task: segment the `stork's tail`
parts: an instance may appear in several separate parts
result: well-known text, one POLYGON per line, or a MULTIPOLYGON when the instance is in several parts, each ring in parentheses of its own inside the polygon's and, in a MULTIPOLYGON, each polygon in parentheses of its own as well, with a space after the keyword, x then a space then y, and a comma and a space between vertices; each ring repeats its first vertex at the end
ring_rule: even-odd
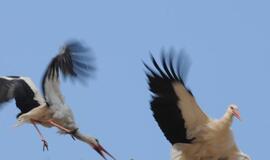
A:
POLYGON ((47 119, 49 118, 47 117, 50 117, 52 113, 50 112, 52 112, 49 107, 48 108, 46 104, 43 104, 33 109, 26 113, 20 114, 18 115, 16 124, 13 126, 16 127, 23 125, 21 124, 28 123, 33 123, 32 120, 44 121, 42 120, 47 119))
POLYGON ((99 142, 96 138, 85 135, 80 132, 78 131, 80 130, 75 130, 77 131, 73 134, 72 134, 75 138, 88 144, 97 152, 106 160, 105 154, 106 155, 107 155, 113 159, 114 160, 116 160, 108 151, 104 149, 104 148, 99 142))
POLYGON ((29 123, 30 121, 30 116, 29 118, 28 114, 23 114, 18 117, 16 123, 12 126, 15 127, 13 128, 18 127, 24 124, 25 123, 29 123))

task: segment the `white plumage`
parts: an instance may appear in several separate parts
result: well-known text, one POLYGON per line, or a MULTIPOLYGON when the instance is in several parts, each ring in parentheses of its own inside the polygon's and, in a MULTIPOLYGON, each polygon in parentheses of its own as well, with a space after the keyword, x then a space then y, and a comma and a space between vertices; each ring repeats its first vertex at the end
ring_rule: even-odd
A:
POLYGON ((250 158, 239 150, 234 140, 231 128, 230 127, 234 117, 240 119, 240 113, 236 105, 230 105, 222 118, 217 120, 209 118, 200 108, 190 90, 185 85, 183 79, 184 73, 188 68, 185 66, 188 64, 183 65, 187 59, 186 55, 180 53, 176 63, 179 68, 175 68, 174 63, 175 58, 173 53, 166 55, 163 52, 161 59, 162 69, 152 55, 152 62, 155 68, 155 70, 145 64, 145 65, 148 70, 147 74, 150 91, 153 93, 151 104, 151 108, 154 117, 165 136, 170 142, 172 146, 171 156, 172 160, 250 160, 250 158))

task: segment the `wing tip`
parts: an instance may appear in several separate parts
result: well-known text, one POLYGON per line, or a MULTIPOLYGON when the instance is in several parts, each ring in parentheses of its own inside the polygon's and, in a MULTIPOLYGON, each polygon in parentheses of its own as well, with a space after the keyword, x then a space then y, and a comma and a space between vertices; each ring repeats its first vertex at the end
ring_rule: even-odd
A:
POLYGON ((91 51, 92 50, 83 43, 84 42, 77 40, 73 39, 68 41, 63 45, 61 52, 60 51, 60 55, 62 53, 66 53, 68 51, 72 53, 78 53, 78 52, 82 53, 91 51))
POLYGON ((175 48, 170 48, 170 50, 166 53, 165 49, 163 47, 161 50, 160 59, 162 68, 160 66, 156 60, 151 52, 150 53, 150 59, 156 71, 150 67, 144 61, 143 63, 147 70, 148 71, 150 71, 148 73, 146 72, 147 75, 151 75, 154 77, 162 78, 165 79, 173 81, 178 81, 184 85, 185 85, 184 80, 190 66, 190 62, 189 57, 184 51, 183 53, 183 49, 181 49, 179 55, 178 53, 178 58, 176 63, 174 59, 175 58, 176 52, 174 49, 175 48), (186 62, 185 63, 185 64, 182 63, 186 62))
POLYGON ((94 59, 92 55, 88 54, 90 52, 90 48, 85 46, 79 41, 75 40, 71 40, 71 41, 66 42, 62 48, 59 52, 59 54, 54 57, 49 65, 45 74, 48 79, 57 78, 59 78, 59 71, 61 71, 63 76, 66 77, 70 76, 71 77, 86 77, 91 76, 91 74, 95 69, 96 71, 96 67, 92 64, 94 59), (81 53, 82 54, 77 54, 77 53, 81 53))

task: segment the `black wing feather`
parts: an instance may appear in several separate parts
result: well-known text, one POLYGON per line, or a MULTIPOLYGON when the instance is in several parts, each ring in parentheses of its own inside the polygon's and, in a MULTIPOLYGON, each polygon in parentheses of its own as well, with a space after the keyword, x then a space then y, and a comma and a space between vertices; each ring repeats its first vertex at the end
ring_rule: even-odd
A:
POLYGON ((164 74, 161 68, 160 68, 153 56, 152 54, 151 56, 152 62, 157 70, 160 72, 158 73, 162 75, 160 76, 167 77, 165 73, 164 74))
POLYGON ((21 113, 18 114, 17 117, 24 113, 26 113, 33 109, 34 108, 39 106, 41 104, 36 100, 34 98, 35 94, 34 93, 29 85, 23 79, 19 79, 19 77, 17 76, 9 76, 10 79, 0 78, 0 105, 5 102, 7 102, 12 99, 14 98, 16 102, 16 106, 20 109, 21 113))
MULTIPOLYGON (((175 78, 173 79, 177 79, 178 76, 175 72, 175 70, 173 64, 174 54, 170 54, 169 65, 169 67, 173 77, 175 78)), ((181 77, 181 79, 182 79, 182 78, 181 77)), ((183 82, 182 81, 182 83, 183 83, 183 82)))
MULTIPOLYGON (((148 78, 149 89, 153 94, 151 104, 151 110, 153 111, 153 115, 159 126, 163 132, 165 136, 170 142, 171 144, 180 143, 192 143, 194 138, 188 140, 186 133, 187 131, 185 125, 185 121, 183 118, 181 110, 177 107, 179 99, 174 90, 172 84, 176 82, 181 84, 185 86, 180 73, 176 74, 175 69, 173 66, 173 56, 169 56, 169 65, 168 67, 166 56, 162 54, 161 59, 162 64, 164 71, 160 68, 153 56, 151 55, 152 62, 154 66, 158 72, 156 72, 152 69, 149 66, 145 65, 150 72, 146 74, 148 78)), ((183 59, 185 58, 182 53, 180 58, 183 59)))
POLYGON ((75 77, 81 79, 90 75, 91 71, 95 69, 93 65, 89 61, 93 59, 86 53, 90 50, 89 49, 85 47, 80 43, 76 41, 74 41, 66 44, 58 55, 53 58, 46 70, 42 80, 42 89, 45 96, 45 87, 44 89, 45 81, 46 79, 50 79, 50 80, 55 78, 58 79, 59 77, 60 71, 62 72, 64 77, 75 77))
POLYGON ((166 57, 165 59, 165 54, 162 54, 161 61, 162 61, 162 65, 165 71, 167 76, 168 76, 169 79, 174 79, 176 78, 172 76, 167 66, 166 57))
POLYGON ((16 89, 15 83, 16 85, 15 81, 9 80, 2 78, 0 78, 0 103, 6 102, 15 97, 15 87, 16 89))

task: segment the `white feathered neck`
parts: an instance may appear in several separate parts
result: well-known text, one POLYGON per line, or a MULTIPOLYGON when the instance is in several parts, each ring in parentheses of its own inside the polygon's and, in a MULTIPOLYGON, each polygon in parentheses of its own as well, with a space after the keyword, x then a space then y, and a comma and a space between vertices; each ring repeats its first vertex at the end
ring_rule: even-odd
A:
POLYGON ((231 124, 232 126, 233 118, 233 114, 231 109, 229 108, 231 107, 229 107, 221 119, 219 121, 221 127, 222 125, 222 128, 227 129, 225 128, 230 128, 231 124))

